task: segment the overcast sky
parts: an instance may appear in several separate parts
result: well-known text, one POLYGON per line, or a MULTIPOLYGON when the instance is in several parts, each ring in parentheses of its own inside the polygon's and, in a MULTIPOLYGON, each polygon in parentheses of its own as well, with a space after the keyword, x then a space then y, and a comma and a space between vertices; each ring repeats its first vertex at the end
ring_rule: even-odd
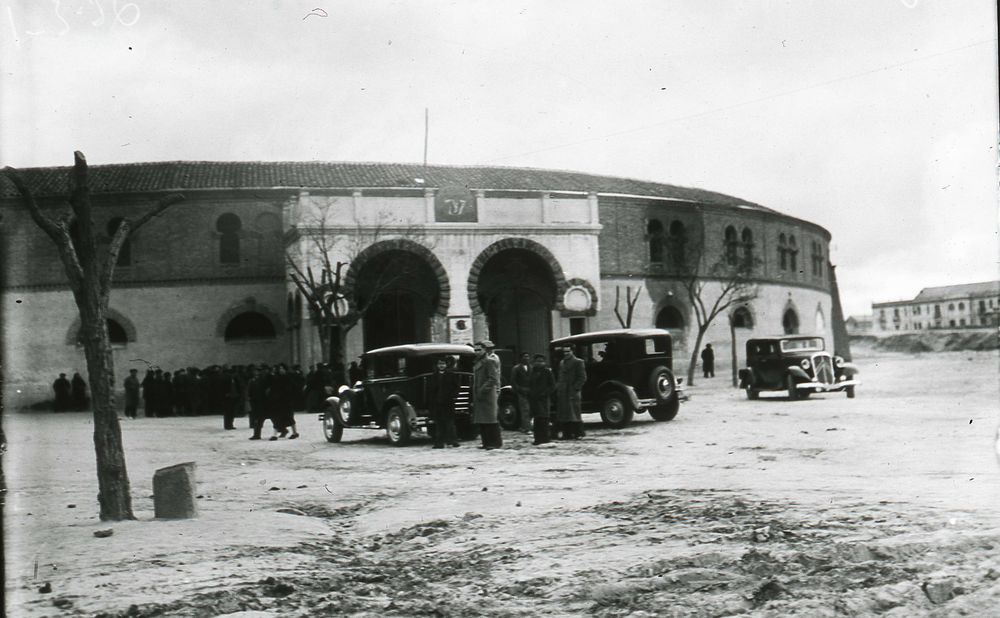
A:
POLYGON ((910 298, 923 287, 998 278, 996 4, 987 0, 909 0, 706 2, 701 0, 633 2, 571 0, 538 2, 325 0, 254 2, 240 1, 0 0, 0 164, 22 167, 72 164, 72 150, 81 149, 92 164, 173 160, 303 160, 418 162, 423 158, 424 108, 430 109, 429 162, 441 164, 528 166, 624 176, 720 191, 820 224, 830 231, 845 312, 869 314, 871 302, 910 298))

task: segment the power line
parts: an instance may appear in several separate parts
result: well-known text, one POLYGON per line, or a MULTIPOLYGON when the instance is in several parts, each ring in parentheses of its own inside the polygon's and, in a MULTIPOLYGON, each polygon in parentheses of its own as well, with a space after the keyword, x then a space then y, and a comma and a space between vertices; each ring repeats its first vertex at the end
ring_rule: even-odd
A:
POLYGON ((650 124, 601 135, 521 153, 488 159, 482 163, 489 163, 578 145, 637 132, 675 122, 698 118, 802 92, 896 68, 942 56, 988 43, 996 42, 997 38, 993 38, 901 62, 831 79, 823 82, 784 91, 754 99, 687 115, 674 117, 669 119, 650 124))

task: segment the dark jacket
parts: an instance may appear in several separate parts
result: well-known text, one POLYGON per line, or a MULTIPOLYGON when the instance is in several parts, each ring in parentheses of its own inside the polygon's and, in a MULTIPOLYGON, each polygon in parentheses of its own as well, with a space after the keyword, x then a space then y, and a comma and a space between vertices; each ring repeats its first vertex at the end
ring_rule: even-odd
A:
POLYGON ((442 372, 435 371, 427 379, 427 407, 430 409, 439 408, 450 408, 453 404, 459 389, 459 376, 453 371, 447 369, 442 372))

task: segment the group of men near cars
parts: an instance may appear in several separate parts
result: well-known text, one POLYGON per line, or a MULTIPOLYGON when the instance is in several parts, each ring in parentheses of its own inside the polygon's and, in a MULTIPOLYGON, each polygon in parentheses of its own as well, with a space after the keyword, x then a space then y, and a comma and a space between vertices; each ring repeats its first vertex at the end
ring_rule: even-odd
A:
MULTIPOLYGON (((550 425, 550 398, 555 395, 557 403, 556 424, 553 430, 557 439, 579 439, 585 436, 581 414, 581 390, 586 380, 585 362, 576 356, 570 347, 564 347, 557 380, 547 365, 545 355, 521 353, 518 364, 511 371, 511 386, 517 398, 521 431, 525 433, 533 432, 533 444, 537 446, 551 442, 550 425)), ((472 391, 473 407, 472 423, 478 427, 482 449, 491 450, 502 447, 503 441, 498 416, 498 397, 501 385, 501 364, 492 341, 486 340, 474 344, 475 356, 472 391)), ((444 448, 445 444, 458 447, 453 404, 459 389, 459 379, 450 366, 446 357, 436 360, 436 369, 428 381, 428 405, 431 418, 434 422, 434 448, 444 448)))

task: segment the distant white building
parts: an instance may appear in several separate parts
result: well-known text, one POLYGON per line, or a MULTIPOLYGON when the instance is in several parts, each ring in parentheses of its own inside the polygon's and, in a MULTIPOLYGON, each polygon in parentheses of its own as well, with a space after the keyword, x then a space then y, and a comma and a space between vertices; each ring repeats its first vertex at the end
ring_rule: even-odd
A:
POLYGON ((925 288, 913 299, 878 303, 873 303, 873 333, 879 333, 978 328, 997 326, 1000 312, 1000 281, 925 288))
POLYGON ((851 315, 846 321, 846 328, 849 335, 868 335, 872 334, 873 326, 873 315, 851 315))

